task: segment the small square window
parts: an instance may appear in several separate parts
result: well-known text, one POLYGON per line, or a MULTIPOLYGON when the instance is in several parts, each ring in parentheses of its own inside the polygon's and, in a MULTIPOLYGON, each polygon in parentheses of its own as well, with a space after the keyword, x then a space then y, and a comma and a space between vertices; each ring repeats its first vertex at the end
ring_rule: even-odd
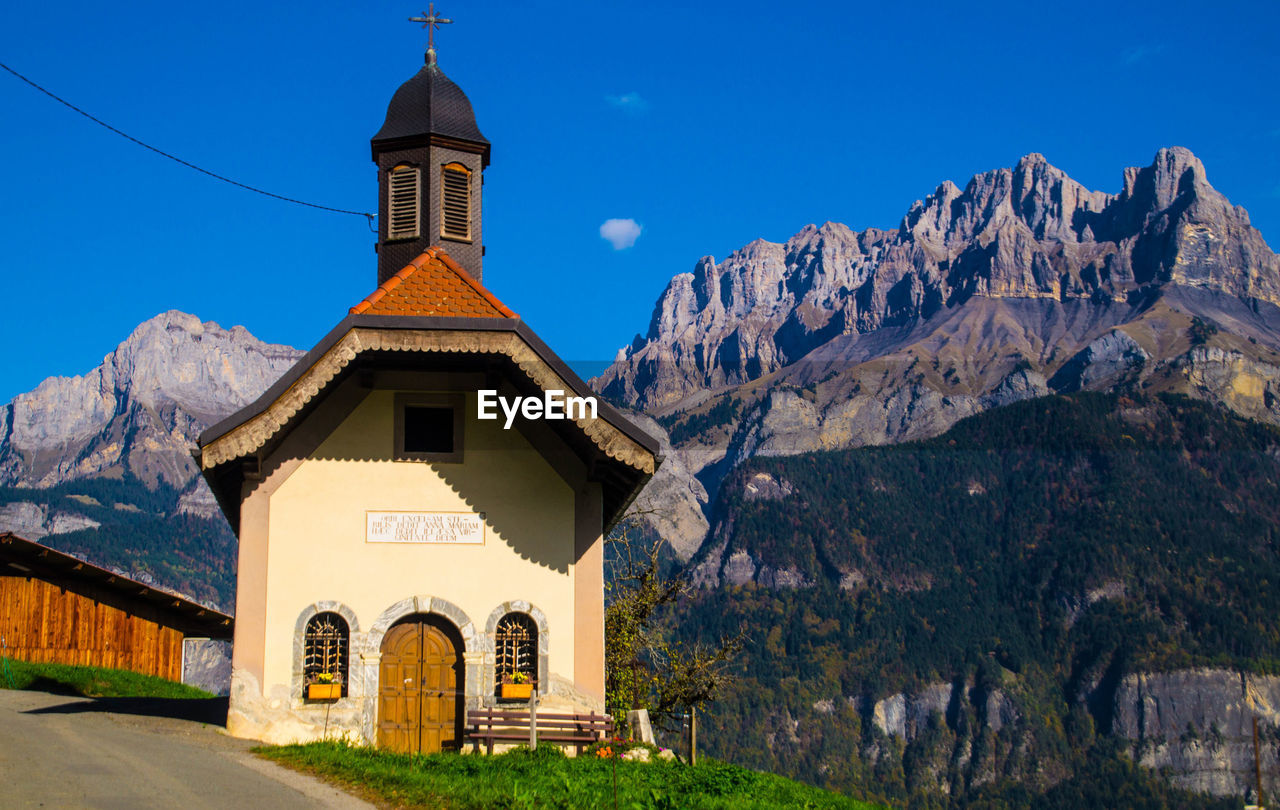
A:
POLYGON ((454 452, 453 417, 453 408, 415 405, 406 405, 404 412, 404 452, 409 453, 450 453, 454 452))
POLYGON ((398 394, 395 399, 395 458, 401 460, 458 463, 462 461, 464 397, 460 395, 420 395, 398 394))

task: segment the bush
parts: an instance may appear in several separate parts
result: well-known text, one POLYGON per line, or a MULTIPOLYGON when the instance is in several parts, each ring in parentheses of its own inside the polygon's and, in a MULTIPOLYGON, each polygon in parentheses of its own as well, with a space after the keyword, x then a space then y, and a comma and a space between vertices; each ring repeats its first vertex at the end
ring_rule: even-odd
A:
POLYGON ((1202 319, 1198 317, 1194 317, 1189 330, 1191 341, 1193 345, 1204 345, 1210 338, 1218 333, 1218 327, 1213 323, 1202 319))
POLYGON ((538 763, 566 759, 567 755, 559 746, 552 744, 544 744, 533 750, 526 745, 517 746, 498 755, 501 758, 514 762, 521 762, 538 763))

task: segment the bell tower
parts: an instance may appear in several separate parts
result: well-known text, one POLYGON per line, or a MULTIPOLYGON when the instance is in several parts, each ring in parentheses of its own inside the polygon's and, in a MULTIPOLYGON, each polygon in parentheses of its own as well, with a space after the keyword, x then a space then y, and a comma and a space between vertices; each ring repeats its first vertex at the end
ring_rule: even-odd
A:
POLYGON ((389 105, 383 126, 371 139, 372 158, 377 166, 379 185, 378 284, 384 282, 427 249, 437 245, 478 280, 482 280, 484 248, 482 238, 482 203, 483 173, 490 161, 490 144, 479 131, 469 99, 457 85, 445 76, 437 64, 433 38, 435 27, 452 21, 435 16, 433 4, 427 16, 410 19, 431 29, 423 67, 397 90, 389 105))

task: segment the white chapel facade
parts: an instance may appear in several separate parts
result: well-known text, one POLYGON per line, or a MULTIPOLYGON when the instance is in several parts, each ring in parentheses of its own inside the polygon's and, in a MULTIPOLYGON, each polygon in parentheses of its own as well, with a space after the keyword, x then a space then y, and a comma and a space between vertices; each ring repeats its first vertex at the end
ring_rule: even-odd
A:
POLYGON ((423 69, 398 90, 372 146, 380 177, 379 284, 327 336, 257 401, 203 433, 198 462, 239 539, 236 617, 228 732, 270 742, 307 741, 333 735, 404 751, 432 751, 459 747, 465 710, 503 703, 503 682, 530 682, 544 706, 579 711, 604 709, 604 535, 655 471, 659 445, 602 400, 482 283, 481 179, 490 154, 465 94, 441 72, 430 49, 423 69), (541 400, 544 408, 480 419, 481 395, 541 400), (556 397, 569 404, 565 418, 537 418, 556 397))

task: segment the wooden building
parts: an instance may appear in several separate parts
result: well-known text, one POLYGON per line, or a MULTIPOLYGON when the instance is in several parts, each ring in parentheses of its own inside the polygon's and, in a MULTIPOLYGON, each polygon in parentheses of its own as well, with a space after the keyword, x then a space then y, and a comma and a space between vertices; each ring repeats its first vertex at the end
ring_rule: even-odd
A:
POLYGON ((3 655, 18 660, 95 666, 127 670, 177 681, 183 680, 184 639, 191 638, 231 639, 234 620, 229 616, 9 533, 0 534, 0 635, 3 655))

